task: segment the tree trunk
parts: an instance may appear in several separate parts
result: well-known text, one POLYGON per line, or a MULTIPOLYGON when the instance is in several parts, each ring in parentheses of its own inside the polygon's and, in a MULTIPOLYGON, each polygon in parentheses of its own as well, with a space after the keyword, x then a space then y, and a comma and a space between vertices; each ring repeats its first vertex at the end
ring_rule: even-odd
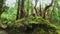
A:
POLYGON ((41 6, 40 4, 40 8, 39 13, 41 17, 42 15, 42 13, 41 6))
POLYGON ((45 20, 47 10, 50 6, 51 7, 54 1, 55 0, 52 0, 51 3, 50 5, 49 3, 48 7, 47 5, 43 11, 42 15, 42 19, 43 17, 45 20))
POLYGON ((36 8, 38 0, 35 0, 35 6, 34 7, 35 11, 35 15, 38 16, 38 12, 36 8))
POLYGON ((3 5, 3 0, 0 0, 0 20, 1 18, 1 14, 3 13, 2 9, 3 5))
POLYGON ((19 18, 19 14, 20 8, 20 0, 18 0, 18 6, 17 11, 16 20, 20 19, 19 18))
POLYGON ((24 10, 24 2, 26 1, 22 0, 21 6, 20 17, 21 18, 27 17, 26 16, 26 12, 24 10))

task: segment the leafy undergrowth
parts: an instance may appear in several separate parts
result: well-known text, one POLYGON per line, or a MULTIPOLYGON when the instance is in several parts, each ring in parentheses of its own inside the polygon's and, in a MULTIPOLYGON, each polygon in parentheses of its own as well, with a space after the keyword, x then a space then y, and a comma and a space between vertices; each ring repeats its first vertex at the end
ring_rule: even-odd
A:
POLYGON ((7 23, 2 23, 1 27, 5 29, 9 34, 60 34, 59 31, 60 33, 59 28, 59 27, 51 23, 47 20, 42 19, 40 16, 36 17, 30 16, 31 17, 19 19, 14 21, 10 21, 7 23), (5 28, 5 26, 6 26, 6 27, 5 28))
POLYGON ((58 23, 52 23, 54 26, 55 24, 58 34, 60 34, 60 24, 58 23))

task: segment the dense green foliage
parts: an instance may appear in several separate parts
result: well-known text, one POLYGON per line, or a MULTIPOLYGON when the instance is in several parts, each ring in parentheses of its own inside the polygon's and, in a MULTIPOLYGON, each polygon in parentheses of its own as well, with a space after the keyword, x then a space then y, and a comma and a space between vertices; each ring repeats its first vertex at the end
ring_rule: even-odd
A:
MULTIPOLYGON (((35 7, 32 2, 33 0, 26 0, 24 1, 24 7, 22 7, 23 6, 23 4, 22 4, 22 0, 20 0, 20 6, 19 7, 21 7, 19 10, 20 11, 23 10, 24 12, 26 12, 27 15, 27 17, 24 17, 24 18, 20 18, 21 17, 20 14, 21 12, 19 12, 18 16, 19 15, 19 19, 18 20, 16 20, 17 12, 18 12, 18 1, 16 0, 15 6, 14 7, 8 6, 5 5, 5 2, 6 0, 3 1, 1 2, 0 3, 2 3, 3 6, 2 7, 0 7, 1 10, 0 10, 0 30, 2 30, 2 32, 5 32, 6 34, 8 33, 8 34, 60 34, 60 0, 55 0, 54 3, 50 8, 48 8, 48 10, 46 11, 46 18, 44 19, 44 18, 42 18, 42 16, 39 14, 39 16, 37 16, 37 14, 35 16, 33 16, 34 11, 36 11, 37 10, 37 12, 42 14, 43 13, 43 9, 45 8, 41 4, 38 7, 35 7), (21 8, 24 8, 24 9, 21 9, 21 8), (35 8, 37 8, 35 9, 35 8), (3 11, 1 12, 1 11, 3 11), (8 32, 6 33, 6 32, 8 32), (2 2, 3 2, 3 3, 2 2), (21 4, 22 4, 22 5, 21 4), (41 12, 42 12, 42 13, 41 12), (4 31, 5 30, 5 31, 4 31)), ((41 2, 44 1, 44 0, 41 1, 41 2)), ((11 2, 12 2, 12 1, 11 2)), ((44 3, 43 3, 44 4, 44 3)), ((46 5, 47 5, 47 4, 46 5)), ((24 14, 25 15, 25 14, 24 14)), ((4 33, 3 33, 4 34, 4 33)))

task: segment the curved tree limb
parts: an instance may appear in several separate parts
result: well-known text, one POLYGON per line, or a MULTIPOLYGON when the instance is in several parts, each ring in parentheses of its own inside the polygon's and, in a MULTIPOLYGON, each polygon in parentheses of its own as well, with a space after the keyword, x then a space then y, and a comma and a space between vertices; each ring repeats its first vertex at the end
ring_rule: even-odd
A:
POLYGON ((51 7, 54 1, 55 0, 52 0, 50 4, 44 8, 42 15, 42 19, 43 17, 45 20, 47 10, 50 6, 51 7))

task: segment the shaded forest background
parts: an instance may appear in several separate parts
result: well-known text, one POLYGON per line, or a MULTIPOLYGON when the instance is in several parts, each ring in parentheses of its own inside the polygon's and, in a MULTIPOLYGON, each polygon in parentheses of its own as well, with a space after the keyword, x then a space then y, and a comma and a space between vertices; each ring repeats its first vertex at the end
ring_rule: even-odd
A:
POLYGON ((45 1, 43 0, 14 0, 16 1, 12 0, 13 1, 9 0, 11 1, 7 0, 0 0, 0 30, 1 34, 60 34, 60 0, 48 0, 50 1, 46 0, 45 1), (1 31, 2 31, 2 32, 1 33, 1 31))

